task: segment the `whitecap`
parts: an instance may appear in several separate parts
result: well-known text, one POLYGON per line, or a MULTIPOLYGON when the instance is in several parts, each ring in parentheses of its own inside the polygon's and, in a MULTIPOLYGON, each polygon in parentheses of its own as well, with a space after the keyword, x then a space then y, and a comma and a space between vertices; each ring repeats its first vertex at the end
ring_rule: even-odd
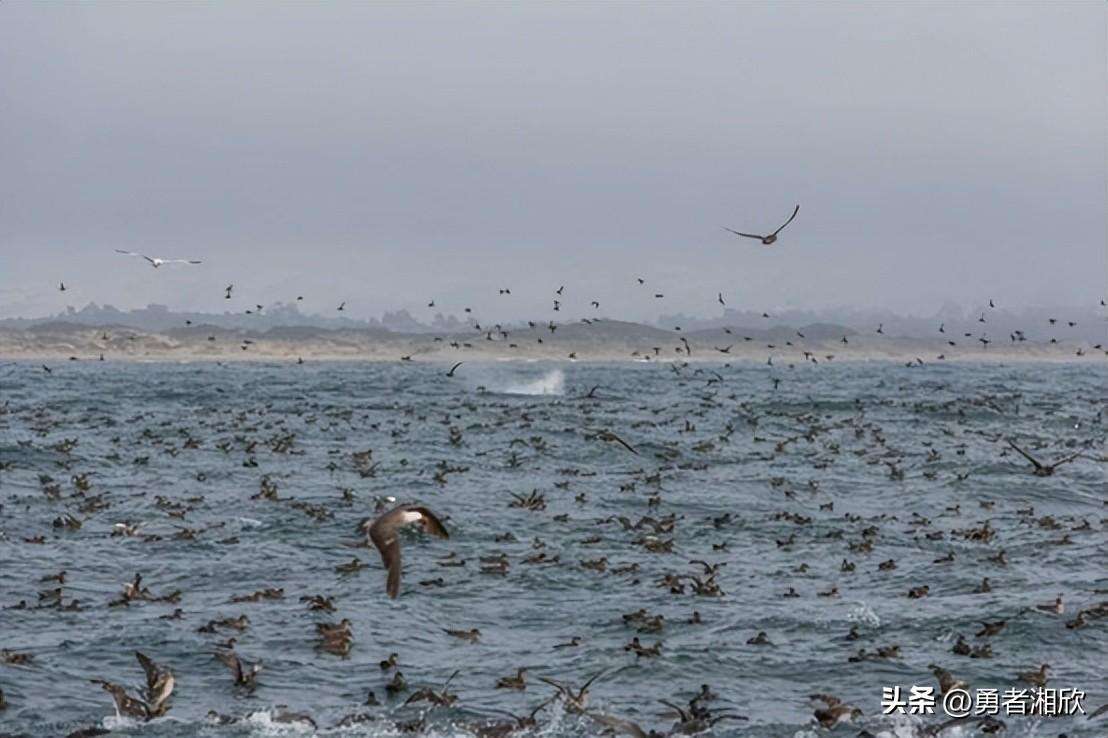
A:
POLYGON ((856 606, 847 614, 847 620, 851 622, 865 625, 871 627, 879 627, 881 623, 880 618, 872 608, 863 602, 859 601, 856 606))
POLYGON ((532 381, 508 385, 499 391, 507 394, 530 395, 564 395, 564 373, 559 369, 555 369, 548 372, 541 377, 532 381))

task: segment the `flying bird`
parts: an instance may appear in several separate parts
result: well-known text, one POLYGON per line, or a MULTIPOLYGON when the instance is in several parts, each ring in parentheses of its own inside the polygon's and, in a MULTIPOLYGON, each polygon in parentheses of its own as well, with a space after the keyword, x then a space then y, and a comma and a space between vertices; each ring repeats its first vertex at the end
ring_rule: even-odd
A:
POLYGON ((785 223, 781 225, 778 229, 767 235, 761 235, 738 232, 726 227, 724 229, 736 235, 749 238, 759 239, 765 245, 771 245, 777 241, 778 234, 795 218, 799 211, 800 206, 797 204, 792 214, 785 223))
POLYGON ((601 440, 612 443, 617 443, 633 454, 638 455, 638 451, 628 443, 613 432, 603 429, 598 429, 594 430, 589 430, 595 437, 601 440))
POLYGON ((183 264, 202 264, 201 260, 181 259, 168 259, 157 257, 151 257, 141 253, 115 249, 116 252, 125 255, 143 258, 151 264, 153 268, 158 268, 164 265, 180 263, 183 264))
POLYGON ((447 372, 445 376, 450 377, 455 377, 455 371, 465 362, 458 362, 453 365, 449 371, 447 372))
POLYGON ((1053 475, 1056 468, 1062 465, 1073 461, 1081 456, 1081 452, 1076 453, 1062 459, 1051 464, 1044 464, 1032 456, 1009 439, 1007 441, 1008 445, 1028 460, 1033 466, 1032 473, 1036 476, 1044 477, 1053 475))
POLYGON ((91 683, 99 685, 112 696, 118 715, 127 717, 145 720, 149 720, 151 716, 148 706, 139 699, 128 694, 125 688, 117 684, 99 679, 91 679, 91 683))
POLYGON ((383 514, 374 520, 364 520, 360 527, 380 553, 383 563, 387 570, 386 592, 390 598, 396 598, 399 593, 402 564, 400 543, 398 536, 399 529, 410 524, 417 523, 428 533, 447 540, 450 535, 435 514, 425 507, 406 505, 401 505, 383 514))
POLYGON ((261 671, 262 667, 261 663, 248 663, 244 661, 233 651, 216 652, 215 657, 230 669, 236 686, 244 687, 252 691, 256 687, 258 675, 261 671))
POLYGON ((173 673, 167 668, 155 662, 141 652, 136 651, 135 655, 145 672, 147 687, 145 693, 148 708, 151 716, 160 716, 169 710, 168 701, 175 687, 175 679, 173 673))
POLYGON ((601 671, 589 678, 580 688, 576 689, 567 683, 543 676, 537 677, 542 681, 555 687, 557 691, 557 696, 562 698, 567 712, 579 714, 586 710, 589 689, 595 681, 607 672, 601 671))

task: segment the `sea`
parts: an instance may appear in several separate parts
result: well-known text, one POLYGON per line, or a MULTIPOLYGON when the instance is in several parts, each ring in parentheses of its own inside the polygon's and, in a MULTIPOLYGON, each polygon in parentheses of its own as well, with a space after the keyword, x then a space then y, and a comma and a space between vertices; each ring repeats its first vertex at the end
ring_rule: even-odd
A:
POLYGON ((949 723, 932 664, 963 681, 976 709, 990 715, 986 689, 999 693, 1002 736, 1108 737, 1108 714, 1088 717, 1108 700, 1108 556, 1104 407, 1108 366, 1070 363, 690 363, 464 362, 449 378, 442 362, 54 362, 0 364, 0 691, 0 735, 63 736, 86 728, 137 736, 584 736, 638 733, 801 738, 821 736, 978 736, 997 723, 949 723), (443 520, 449 539, 404 530, 401 596, 389 599, 380 557, 358 526, 400 503, 424 505, 443 520), (146 683, 136 650, 173 672, 176 685, 165 714, 147 721, 118 715, 110 694, 89 680, 109 680, 140 699, 146 683), (241 661, 261 665, 254 689, 239 687, 217 656, 231 638, 241 661), (345 655, 321 650, 316 625, 346 619, 353 635, 345 655), (861 711, 829 730, 814 719, 820 693, 861 711), (1070 700, 1053 706, 1020 676, 1049 664, 1047 689, 1070 700), (592 677, 584 712, 562 699, 548 679, 576 688, 592 677), (1075 456, 1044 477, 1008 441, 1044 464, 1075 456), (663 701, 708 718, 685 725, 663 701), (526 668, 523 690, 496 686, 526 668), (512 733, 508 725, 539 707, 533 722, 512 733), (978 637, 983 622, 1003 621, 999 634, 978 637), (326 598, 334 610, 310 609, 314 597, 326 598), (386 690, 399 669, 407 688, 386 690), (960 638, 978 657, 953 652, 960 638), (478 629, 475 642, 448 633, 478 629), (139 574, 138 595, 123 596, 139 574))

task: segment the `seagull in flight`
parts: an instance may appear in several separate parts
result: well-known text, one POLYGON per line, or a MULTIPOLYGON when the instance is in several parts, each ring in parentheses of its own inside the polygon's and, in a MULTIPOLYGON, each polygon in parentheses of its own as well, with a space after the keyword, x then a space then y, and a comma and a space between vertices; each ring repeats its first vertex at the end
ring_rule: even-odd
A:
POLYGON ((777 241, 778 234, 795 218, 799 211, 800 206, 797 204, 792 214, 784 224, 768 235, 761 235, 738 232, 726 227, 724 229, 736 235, 749 238, 759 239, 765 245, 771 245, 777 241))
POLYGON ((158 257, 151 257, 141 253, 115 249, 117 253, 136 257, 140 257, 146 260, 151 264, 153 268, 158 268, 164 265, 180 263, 183 264, 202 264, 201 260, 179 259, 165 259, 158 257))

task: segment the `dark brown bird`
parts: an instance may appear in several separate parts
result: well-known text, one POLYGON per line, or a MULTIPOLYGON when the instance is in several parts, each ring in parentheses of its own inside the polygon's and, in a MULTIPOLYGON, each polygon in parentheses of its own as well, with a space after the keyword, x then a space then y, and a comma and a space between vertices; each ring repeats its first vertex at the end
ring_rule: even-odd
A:
POLYGON ((438 518, 428 508, 408 505, 401 505, 383 514, 374 520, 365 520, 359 528, 365 532, 381 554, 382 561, 387 570, 386 592, 390 598, 396 598, 399 593, 402 565, 398 529, 416 522, 428 533, 447 540, 450 536, 438 518))
POLYGON ((246 664, 232 651, 227 652, 217 652, 214 656, 231 669, 235 684, 253 690, 256 685, 257 676, 261 669, 260 663, 246 664))
POLYGON ((498 680, 495 688, 502 689, 526 690, 526 680, 525 675, 528 670, 524 667, 520 667, 517 671, 516 677, 503 677, 498 680))
POLYGON ((1032 473, 1036 476, 1044 477, 1053 475, 1057 467, 1070 462, 1081 456, 1081 451, 1070 456, 1064 458, 1052 464, 1043 464, 1017 445, 1009 439, 1006 443, 1010 446, 1024 457, 1033 465, 1032 473))
POLYGON ((839 698, 831 695, 812 695, 812 699, 823 702, 827 708, 817 708, 814 712, 815 719, 825 728, 832 729, 841 722, 848 722, 852 719, 864 715, 860 709, 842 702, 839 698))
POLYGON ((151 716, 147 705, 140 700, 128 694, 122 686, 94 678, 91 682, 99 685, 112 696, 118 715, 145 720, 149 720, 151 716))
POLYGON ((1047 680, 1047 673, 1050 668, 1048 664, 1042 664, 1038 670, 1030 671, 1019 674, 1018 678, 1022 681, 1026 682, 1038 687, 1045 687, 1047 680))
POLYGON ((428 701, 435 705, 440 706, 448 707, 454 703, 457 699, 457 695, 447 691, 450 683, 460 672, 456 670, 451 675, 446 681, 438 692, 428 686, 413 693, 404 703, 406 705, 421 701, 428 701))
POLYGON ((145 696, 150 717, 157 717, 166 713, 169 708, 168 701, 175 687, 175 677, 169 669, 158 664, 142 653, 136 650, 135 655, 145 673, 147 686, 145 692, 145 696))
POLYGON ((617 443, 633 454, 638 455, 638 451, 633 447, 613 432, 603 429, 598 429, 589 431, 597 438, 604 441, 617 443))
POLYGON ((579 690, 575 690, 568 684, 546 677, 537 677, 542 681, 555 687, 564 701, 566 711, 573 713, 583 713, 587 705, 589 686, 606 672, 601 671, 588 679, 579 690))
POLYGON ((724 227, 724 229, 736 235, 749 238, 759 239, 763 245, 771 245, 777 241, 778 234, 795 218, 799 211, 800 206, 797 204, 792 215, 788 219, 788 220, 777 229, 768 235, 763 235, 744 233, 740 232, 724 227))

